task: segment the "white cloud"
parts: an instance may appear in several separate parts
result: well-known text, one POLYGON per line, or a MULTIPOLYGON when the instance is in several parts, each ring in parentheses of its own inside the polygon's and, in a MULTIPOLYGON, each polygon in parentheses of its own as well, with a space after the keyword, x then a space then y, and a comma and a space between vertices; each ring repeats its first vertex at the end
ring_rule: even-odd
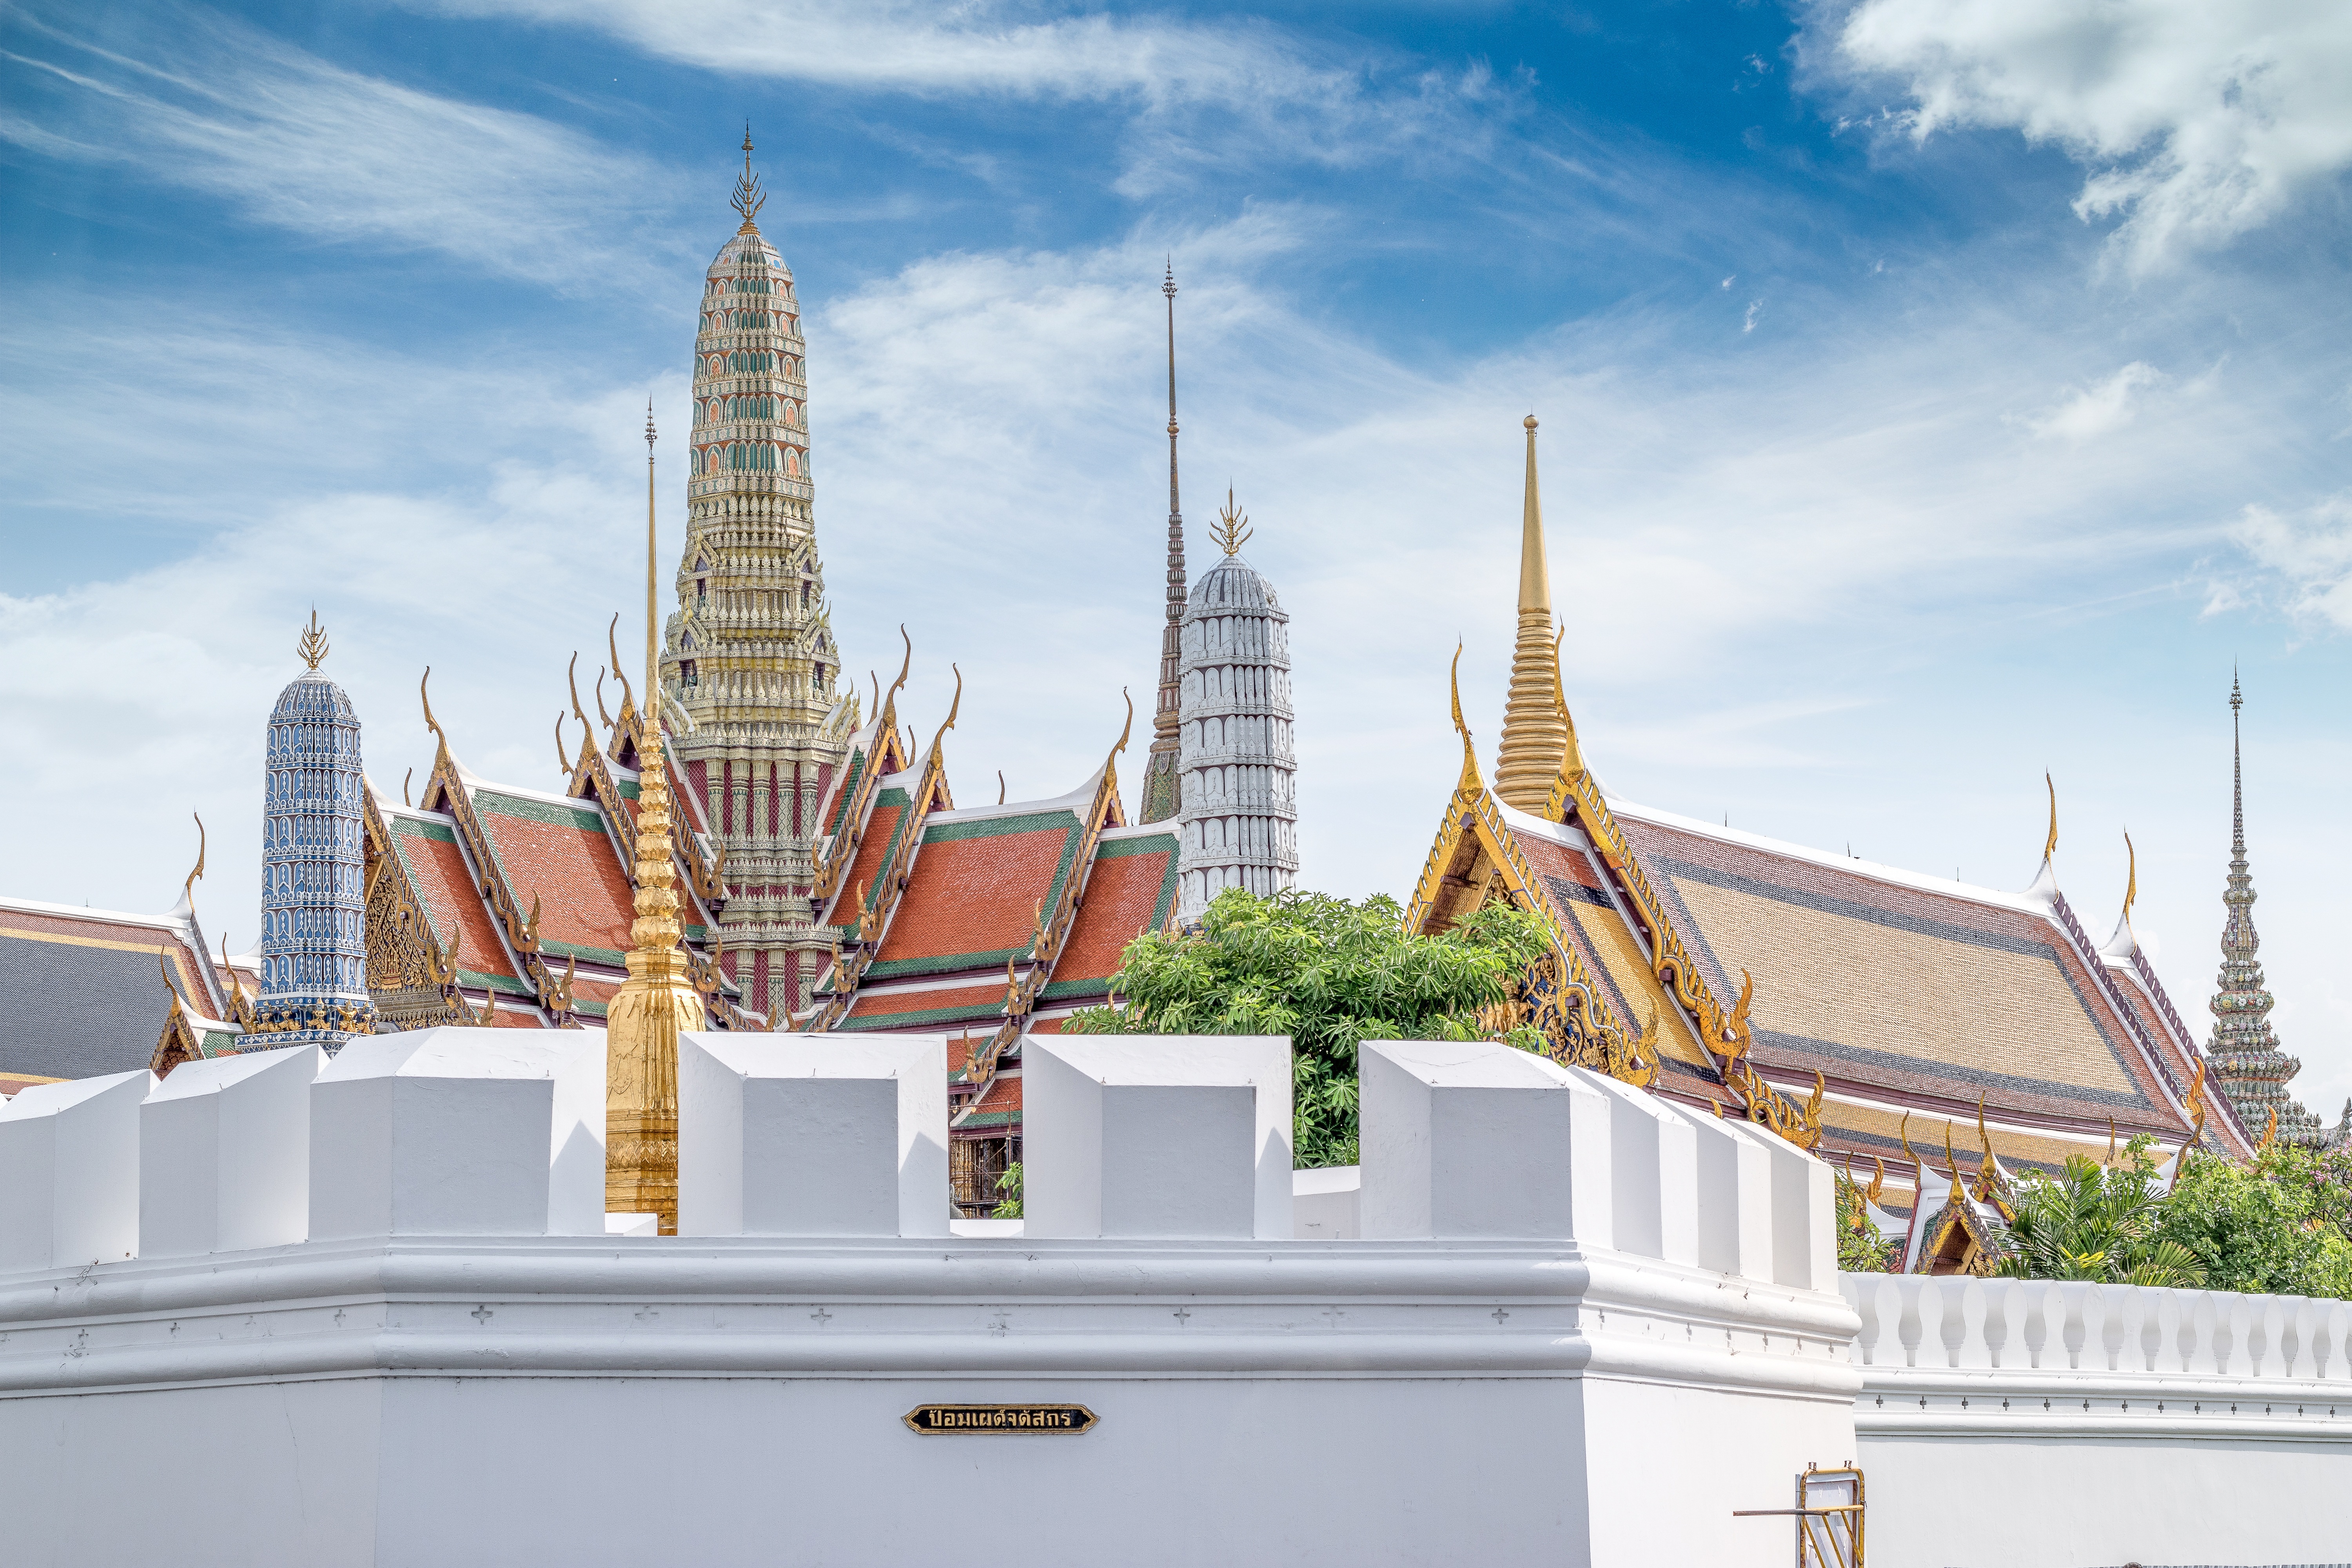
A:
POLYGON ((2144 362, 2135 361, 2097 384, 2078 389, 2053 408, 2028 422, 2035 433, 2079 444, 2119 431, 2131 424, 2139 411, 2139 394, 2166 382, 2164 374, 2144 362))
POLYGON ((980 95, 1035 100, 1104 103, 1129 112, 1118 190, 1131 196, 1156 191, 1202 169, 1261 166, 1272 159, 1357 168, 1413 149, 1451 157, 1484 144, 1483 116, 1516 96, 1480 62, 1442 70, 1358 44, 1334 48, 1260 19, 1188 21, 982 0, 946 6, 905 0, 844 5, 826 0, 708 0, 689 7, 661 0, 407 0, 417 8, 452 16, 515 17, 547 26, 596 27, 649 54, 728 76, 761 77, 930 97, 980 95))
POLYGON ((1822 7, 1840 68, 1868 81, 1892 79, 1911 104, 1899 117, 1918 138, 1952 127, 2009 128, 2063 149, 2089 171, 2074 208, 2083 218, 2121 217, 2114 241, 2133 270, 2150 271, 2188 249, 2220 246, 2278 216, 2291 201, 2352 164, 2352 10, 2338 0, 1863 0, 1848 11, 1822 7))
POLYGON ((2294 614, 2321 621, 2345 631, 2352 631, 2352 489, 2326 498, 2295 513, 2284 515, 2264 505, 2248 505, 2231 531, 2234 541, 2263 567, 2284 579, 2291 591, 2289 605, 2294 614))
POLYGON ((79 15, 52 23, 19 16, 40 53, 7 55, 54 94, 58 110, 37 126, 23 115, 0 116, 0 138, 48 156, 119 163, 229 202, 247 217, 320 240, 438 252, 476 266, 567 290, 643 286, 666 242, 618 193, 661 187, 652 165, 541 119, 429 93, 338 67, 251 26, 206 10, 161 8, 150 14, 138 55, 100 47, 79 15))

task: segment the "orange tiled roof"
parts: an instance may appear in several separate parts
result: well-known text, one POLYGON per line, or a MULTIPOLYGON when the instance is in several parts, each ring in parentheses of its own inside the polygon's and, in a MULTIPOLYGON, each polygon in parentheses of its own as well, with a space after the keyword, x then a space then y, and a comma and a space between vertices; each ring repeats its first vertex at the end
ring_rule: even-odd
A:
POLYGON ((1179 844, 1174 833, 1156 826, 1150 829, 1108 829, 1098 837, 1081 905, 1069 937, 1055 963, 1052 978, 1040 995, 1046 1003, 1107 995, 1127 945, 1141 933, 1165 926, 1173 904, 1177 884, 1179 844))
POLYGON ((928 1031, 960 1023, 986 1024, 992 1029, 1002 1018, 1007 987, 1000 977, 978 984, 928 988, 860 989, 847 1016, 835 1026, 846 1031, 922 1028, 928 1031))
POLYGON ((839 883, 832 910, 834 925, 846 929, 855 927, 862 910, 857 901, 861 888, 869 904, 881 899, 883 890, 875 885, 896 852, 900 834, 907 829, 911 815, 911 797, 904 785, 887 785, 877 790, 868 814, 866 832, 850 869, 839 883))
POLYGON ((584 804, 557 804, 478 785, 471 793, 478 818, 491 841, 499 869, 519 909, 529 911, 535 895, 540 903, 540 933, 542 955, 558 962, 568 956, 618 965, 628 947, 635 894, 600 812, 584 804))
POLYGON ((460 849, 454 821, 446 815, 388 810, 383 813, 389 837, 408 883, 445 946, 452 929, 463 931, 462 946, 457 955, 460 982, 478 986, 488 983, 510 994, 530 994, 508 959, 502 939, 477 888, 460 849))
POLYGON ((886 931, 868 980, 1001 965, 1031 951, 1039 908, 1055 909, 1083 831, 1079 816, 1065 807, 1046 811, 931 822, 924 831, 912 876, 886 931))

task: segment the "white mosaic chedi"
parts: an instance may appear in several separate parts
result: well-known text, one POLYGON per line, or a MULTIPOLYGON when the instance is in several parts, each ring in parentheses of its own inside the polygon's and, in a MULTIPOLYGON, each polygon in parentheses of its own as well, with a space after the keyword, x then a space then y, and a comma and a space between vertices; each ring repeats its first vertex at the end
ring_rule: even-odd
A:
POLYGON ((1221 892, 1234 887, 1265 897, 1293 884, 1297 868, 1294 746, 1286 614, 1268 581, 1239 555, 1247 520, 1233 511, 1230 497, 1219 531, 1225 555, 1192 587, 1181 626, 1181 700, 1180 918, 1193 919, 1221 892))

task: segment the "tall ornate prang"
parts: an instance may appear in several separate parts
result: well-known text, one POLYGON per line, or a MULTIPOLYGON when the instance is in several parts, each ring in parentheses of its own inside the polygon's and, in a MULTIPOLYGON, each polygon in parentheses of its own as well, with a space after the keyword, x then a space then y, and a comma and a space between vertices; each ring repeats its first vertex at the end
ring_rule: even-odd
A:
POLYGON ((2300 1068, 2300 1061, 2281 1050, 2268 1016, 2273 1005, 2257 954, 2259 941, 2251 911, 2256 897, 2251 875, 2243 825, 2242 748, 2238 735, 2242 693, 2233 674, 2231 699, 2233 739, 2232 852, 2223 900, 2228 912, 2221 943, 2223 958, 2210 1007, 2217 1019, 2208 1050, 2214 1076, 2249 1129, 2269 1129, 2274 1114, 2276 1139, 2312 1145, 2326 1141, 2316 1118, 2288 1093, 2285 1085, 2300 1068))
POLYGON ((692 792, 723 861, 726 888, 719 934, 748 1010, 781 1017, 804 1006, 816 965, 830 945, 810 921, 818 808, 840 769, 857 721, 856 692, 839 693, 842 659, 832 635, 814 522, 804 346, 793 275, 755 223, 766 197, 751 167, 749 127, 733 202, 741 224, 708 268, 697 341, 687 532, 676 582, 678 607, 667 621, 658 715, 670 731, 683 791, 692 792))
POLYGON ((249 1050, 317 1042, 332 1053, 351 1036, 373 1032, 374 1013, 366 987, 362 823, 364 813, 361 726, 348 694, 317 669, 329 652, 325 635, 314 613, 297 647, 307 670, 282 690, 270 716, 267 747, 260 994, 253 1024, 240 1043, 249 1050))
POLYGON ((1504 803, 1532 813, 1544 811, 1559 772, 1570 735, 1557 694, 1557 645, 1554 637, 1536 456, 1537 419, 1530 414, 1524 421, 1527 441, 1522 547, 1517 600, 1517 628, 1494 792, 1504 803))
MULTIPOLYGON (((634 921, 626 961, 628 977, 607 1007, 606 1208, 613 1213, 657 1213, 661 1234, 676 1234, 677 1187, 677 1050, 680 1033, 703 1027, 707 1015, 682 949, 664 745, 657 723, 647 723, 640 760, 634 921)), ((654 425, 649 408, 646 432, 648 454, 646 669, 648 691, 657 689, 654 425)))
POLYGON ((1169 439, 1171 443, 1169 535, 1166 587, 1166 622, 1162 633, 1158 696, 1139 820, 1148 824, 1178 816, 1182 806, 1180 729, 1182 624, 1187 604, 1187 581, 1178 479, 1173 300, 1179 289, 1172 280, 1172 262, 1165 272, 1162 292, 1167 301, 1168 325, 1169 439))
POLYGON ((1180 918, 1193 919, 1220 891, 1237 887, 1264 897, 1293 884, 1297 870, 1295 762, 1286 616, 1271 584, 1237 553, 1251 533, 1230 493, 1216 531, 1224 556, 1193 586, 1181 625, 1180 918))

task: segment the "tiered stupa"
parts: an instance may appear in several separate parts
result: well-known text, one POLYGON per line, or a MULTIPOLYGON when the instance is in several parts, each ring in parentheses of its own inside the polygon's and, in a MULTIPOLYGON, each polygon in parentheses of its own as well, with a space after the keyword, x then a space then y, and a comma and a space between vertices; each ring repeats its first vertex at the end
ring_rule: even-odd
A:
POLYGON ((2232 678, 2233 774, 2232 854, 2223 899, 2228 914, 2221 944, 2224 957, 2210 1008, 2217 1019, 2207 1052, 2211 1072, 2250 1131, 2284 1142, 2315 1144, 2327 1141, 2317 1118, 2287 1092, 2286 1084, 2300 1069, 2300 1060, 2282 1051, 2268 1016, 2273 1005, 2257 954, 2260 941, 2251 913, 2255 900, 2243 826, 2242 748, 2237 735, 2243 695, 2232 678))
POLYGON ((349 697, 337 683, 317 672, 330 649, 315 613, 298 647, 307 671, 283 689, 270 715, 267 750, 260 994, 249 1034, 256 1048, 316 1043, 334 1050, 353 1035, 372 1032, 374 1015, 367 985, 363 868, 363 784, 360 723, 349 697))
POLYGON ((1181 625, 1180 918, 1193 919, 1220 891, 1237 887, 1264 898, 1293 884, 1298 865, 1296 834, 1295 760, 1286 616, 1270 583, 1238 554, 1250 531, 1230 496, 1216 530, 1224 556, 1192 586, 1181 625))
POLYGON ((700 800, 724 858, 719 872, 727 890, 719 924, 728 969, 751 1012, 781 1017, 802 1007, 828 941, 810 922, 818 803, 829 794, 857 722, 855 692, 836 698, 843 662, 832 635, 814 522, 803 338, 792 272, 754 221, 763 199, 746 133, 744 170, 732 200, 742 224, 708 268, 697 342, 687 536, 676 583, 680 608, 668 618, 660 669, 677 785, 700 800))

